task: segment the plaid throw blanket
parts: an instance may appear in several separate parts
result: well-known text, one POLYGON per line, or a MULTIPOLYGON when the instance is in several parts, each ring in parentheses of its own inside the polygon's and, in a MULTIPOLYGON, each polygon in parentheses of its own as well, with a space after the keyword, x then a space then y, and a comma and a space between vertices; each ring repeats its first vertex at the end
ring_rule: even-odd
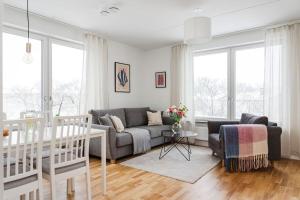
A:
POLYGON ((222 125, 224 136, 225 158, 225 167, 227 171, 243 171, 241 172, 249 171, 253 169, 265 168, 268 167, 268 151, 267 134, 267 130, 266 126, 262 125, 247 124, 247 125, 222 125))

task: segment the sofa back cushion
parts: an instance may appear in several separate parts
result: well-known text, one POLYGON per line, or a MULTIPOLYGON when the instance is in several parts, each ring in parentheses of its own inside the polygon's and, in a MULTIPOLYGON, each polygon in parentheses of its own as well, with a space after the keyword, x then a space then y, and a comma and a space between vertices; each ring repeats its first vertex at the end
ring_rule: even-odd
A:
POLYGON ((147 125, 148 124, 147 111, 150 111, 150 109, 149 107, 145 107, 143 108, 125 108, 126 123, 126 127, 131 127, 147 125))
POLYGON ((88 112, 92 115, 92 123, 95 124, 99 124, 99 117, 105 116, 106 114, 115 116, 119 117, 125 127, 126 127, 126 123, 125 112, 123 108, 118 108, 120 109, 115 109, 99 110, 92 110, 88 112))
POLYGON ((263 124, 267 126, 268 126, 268 118, 265 116, 256 116, 251 114, 245 113, 243 113, 241 117, 240 124, 263 124))

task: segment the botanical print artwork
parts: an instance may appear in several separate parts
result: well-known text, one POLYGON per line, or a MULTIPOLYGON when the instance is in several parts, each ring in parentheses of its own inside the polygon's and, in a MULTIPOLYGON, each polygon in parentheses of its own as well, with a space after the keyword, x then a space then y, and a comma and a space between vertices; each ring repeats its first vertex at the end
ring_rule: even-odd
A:
POLYGON ((115 62, 115 92, 122 92, 129 93, 130 91, 130 65, 128 64, 121 63, 115 62))
POLYGON ((156 88, 166 88, 166 72, 156 72, 155 75, 155 82, 156 88))

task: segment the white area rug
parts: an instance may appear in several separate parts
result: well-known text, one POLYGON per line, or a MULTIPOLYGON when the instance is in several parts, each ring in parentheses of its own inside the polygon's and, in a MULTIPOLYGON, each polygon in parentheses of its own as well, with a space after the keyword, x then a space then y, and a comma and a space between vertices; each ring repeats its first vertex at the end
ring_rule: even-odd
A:
MULTIPOLYGON (((190 183, 194 183, 198 180, 213 168, 219 164, 220 160, 214 156, 212 156, 212 152, 209 148, 192 146, 192 150, 191 161, 187 161, 177 150, 176 148, 172 149, 166 156, 159 160, 160 149, 157 149, 150 152, 123 162, 120 164, 127 166, 154 173, 164 176, 176 179, 182 181, 190 183)), ((181 150, 185 153, 188 152, 181 150)))

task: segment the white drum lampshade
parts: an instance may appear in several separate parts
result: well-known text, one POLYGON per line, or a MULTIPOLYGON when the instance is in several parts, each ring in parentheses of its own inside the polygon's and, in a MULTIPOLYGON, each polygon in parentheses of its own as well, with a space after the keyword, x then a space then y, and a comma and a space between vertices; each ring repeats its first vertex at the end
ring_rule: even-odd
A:
POLYGON ((184 24, 184 42, 187 44, 199 44, 207 42, 211 39, 211 19, 207 17, 196 17, 188 19, 187 19, 184 24))

